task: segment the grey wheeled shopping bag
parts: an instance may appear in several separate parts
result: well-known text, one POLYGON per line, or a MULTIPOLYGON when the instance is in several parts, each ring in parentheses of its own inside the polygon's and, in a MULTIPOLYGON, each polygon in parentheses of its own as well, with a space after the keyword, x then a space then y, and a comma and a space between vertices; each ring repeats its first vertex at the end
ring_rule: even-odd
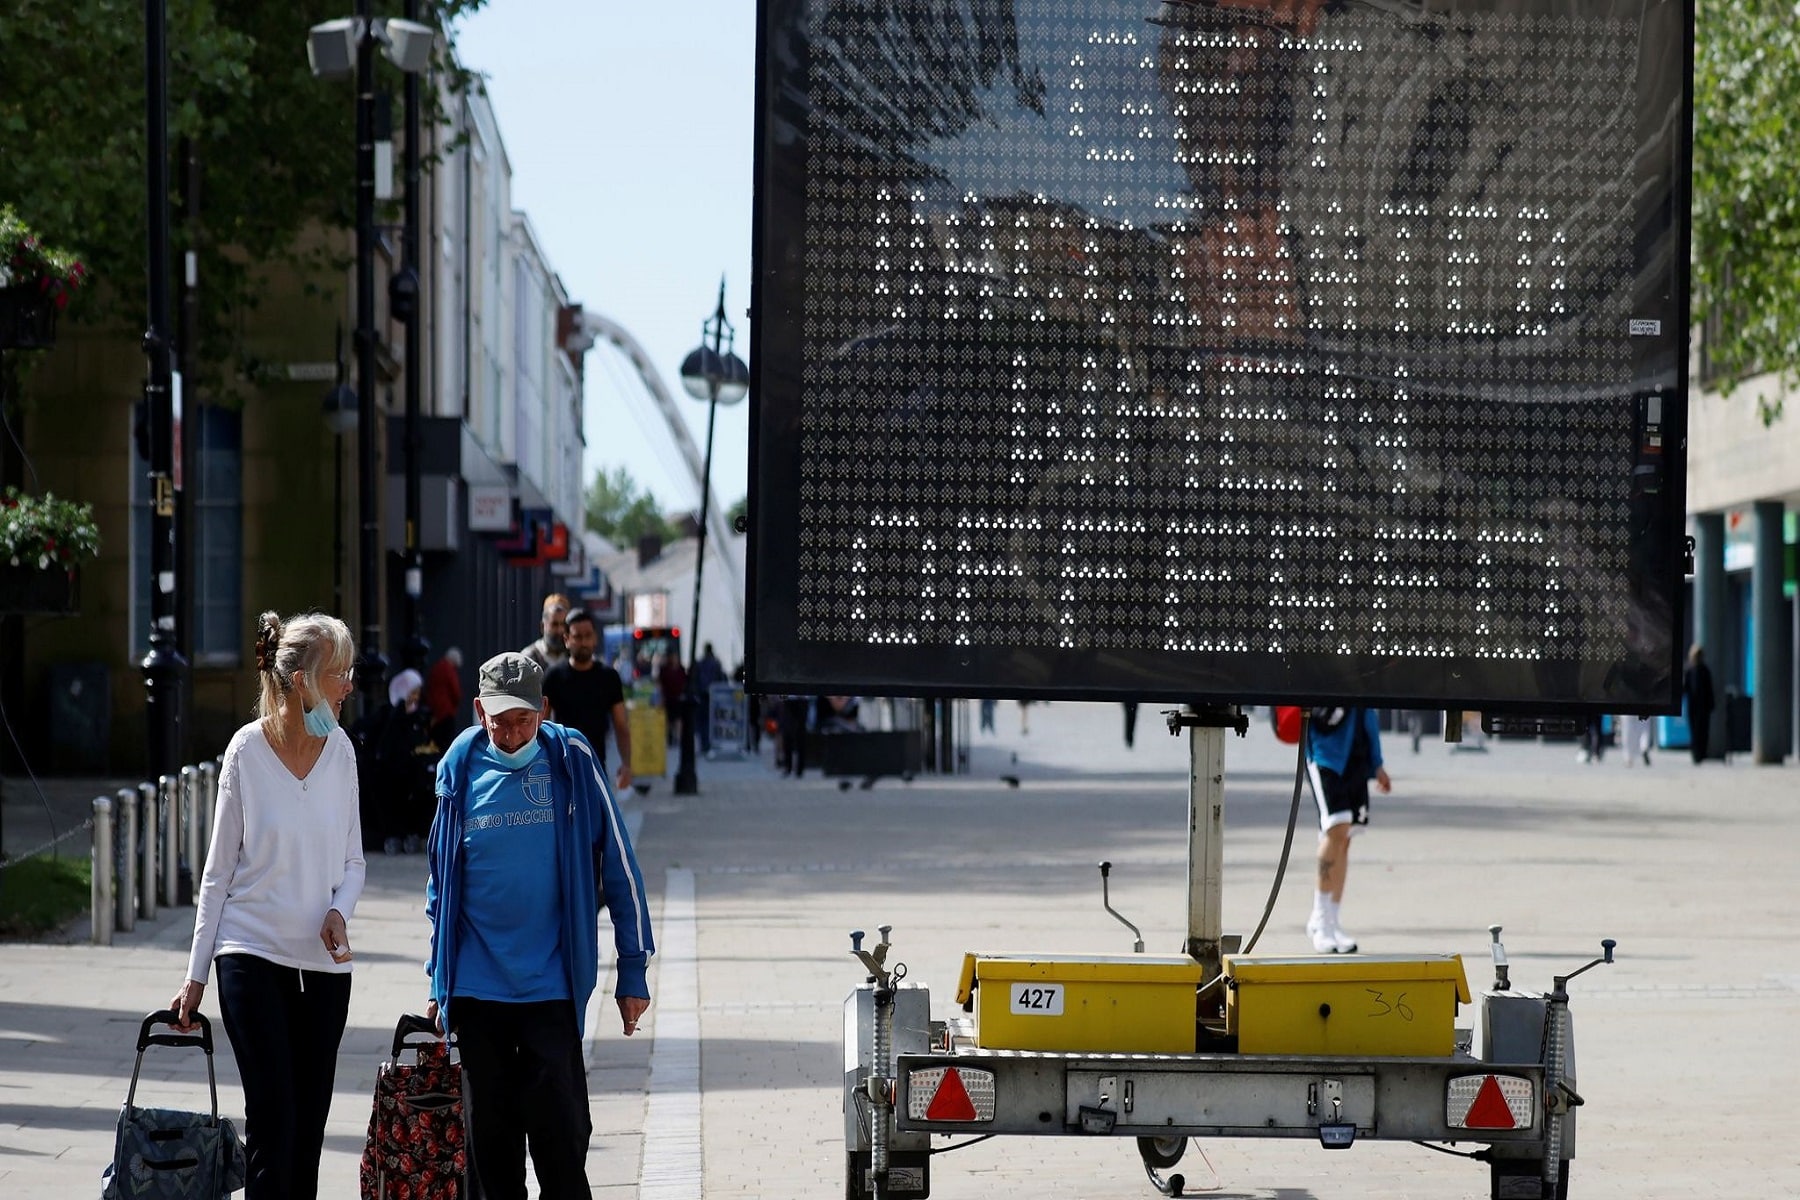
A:
POLYGON ((157 1026, 173 1026, 179 1014, 167 1009, 148 1015, 141 1025, 131 1085, 116 1128, 114 1161, 104 1170, 102 1200, 216 1200, 244 1187, 246 1164, 243 1147, 231 1120, 219 1117, 210 1023, 200 1014, 190 1014, 200 1028, 196 1034, 152 1033, 157 1026), (212 1100, 210 1113, 135 1106, 135 1094, 148 1046, 199 1047, 205 1052, 212 1100))

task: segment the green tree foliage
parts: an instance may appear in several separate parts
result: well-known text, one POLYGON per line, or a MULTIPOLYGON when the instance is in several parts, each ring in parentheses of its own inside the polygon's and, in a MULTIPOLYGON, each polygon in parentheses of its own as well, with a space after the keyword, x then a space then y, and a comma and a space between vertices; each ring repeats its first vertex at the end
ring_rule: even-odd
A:
POLYGON ((654 496, 639 486, 624 465, 597 472, 586 494, 586 526, 621 548, 634 547, 641 536, 654 535, 670 542, 679 536, 679 530, 658 509, 654 496))
MULTIPOLYGON (((1800 363, 1800 173, 1795 172, 1794 153, 1800 142, 1800 7, 1791 0, 1700 0, 1697 18, 1694 121, 1693 278, 1696 321, 1709 322, 1707 352, 1724 385, 1767 370, 1791 379, 1800 363)), ((1781 410, 1778 402, 1764 405, 1764 421, 1775 420, 1781 410)))
MULTIPOLYGON (((200 363, 188 365, 214 386, 229 382, 245 368, 234 317, 257 302, 259 273, 271 262, 322 261, 297 250, 296 236, 314 225, 348 227, 354 212, 353 88, 346 82, 314 80, 305 59, 308 27, 344 14, 343 0, 167 0, 169 145, 189 138, 202 170, 199 204, 200 363)), ((49 241, 72 250, 90 267, 98 287, 70 308, 71 319, 142 326, 146 296, 145 103, 143 0, 7 0, 0 8, 0 197, 49 241)), ((484 0, 446 0, 423 6, 440 23, 479 7, 484 0)), ((185 223, 174 217, 176 251, 188 249, 185 223)), ((377 70, 397 94, 400 76, 385 66, 377 70)), ((174 211, 180 176, 171 162, 171 206, 174 211)))

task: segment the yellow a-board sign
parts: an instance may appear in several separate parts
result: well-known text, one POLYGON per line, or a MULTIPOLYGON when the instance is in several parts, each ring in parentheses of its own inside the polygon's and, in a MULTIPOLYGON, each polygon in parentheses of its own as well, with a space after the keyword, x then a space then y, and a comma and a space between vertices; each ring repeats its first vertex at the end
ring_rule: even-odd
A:
POLYGON ((631 771, 634 779, 647 779, 667 775, 667 718, 663 709, 646 701, 634 699, 628 702, 627 710, 631 744, 631 771))

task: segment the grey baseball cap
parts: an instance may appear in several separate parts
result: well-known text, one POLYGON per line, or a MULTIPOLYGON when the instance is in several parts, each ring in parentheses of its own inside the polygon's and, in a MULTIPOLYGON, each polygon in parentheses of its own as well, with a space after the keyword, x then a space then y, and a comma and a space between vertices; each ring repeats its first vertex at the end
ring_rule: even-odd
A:
POLYGON ((517 652, 504 652, 489 659, 479 668, 477 697, 488 714, 524 709, 540 711, 543 703, 542 670, 534 661, 517 652))

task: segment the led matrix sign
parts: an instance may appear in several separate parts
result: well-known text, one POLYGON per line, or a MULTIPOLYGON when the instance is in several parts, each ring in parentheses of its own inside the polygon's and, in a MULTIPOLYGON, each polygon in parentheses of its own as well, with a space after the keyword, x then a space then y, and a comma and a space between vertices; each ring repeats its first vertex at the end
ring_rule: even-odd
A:
POLYGON ((1687 320, 1688 7, 1659 0, 1167 0, 763 0, 761 19, 752 534, 752 679, 766 690, 1245 700, 1360 698, 1370 703, 1642 710, 1674 704, 1679 675, 1687 320))

